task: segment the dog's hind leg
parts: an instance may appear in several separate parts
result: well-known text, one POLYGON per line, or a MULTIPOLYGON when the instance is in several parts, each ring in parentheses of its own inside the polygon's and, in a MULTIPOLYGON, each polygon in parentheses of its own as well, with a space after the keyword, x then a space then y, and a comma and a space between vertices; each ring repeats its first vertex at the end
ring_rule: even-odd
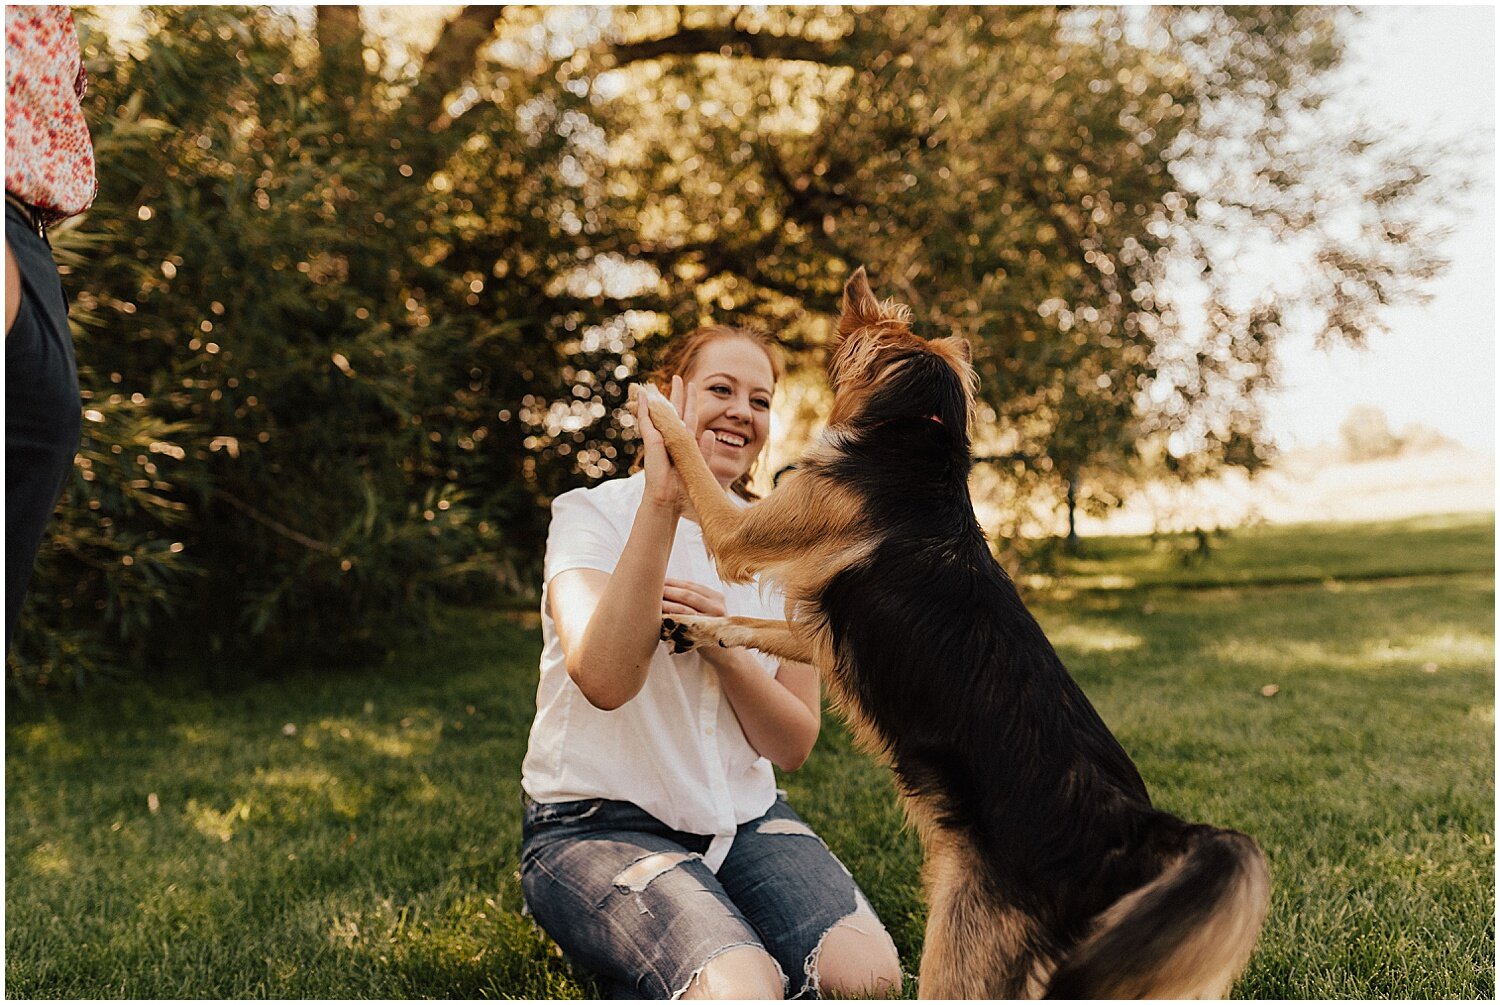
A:
POLYGON ((946 836, 929 847, 923 875, 929 910, 918 983, 919 998, 928 999, 1033 999, 1041 996, 1050 967, 1035 949, 1035 927, 1031 919, 1014 907, 1002 903, 989 892, 978 871, 978 862, 972 851, 946 836))

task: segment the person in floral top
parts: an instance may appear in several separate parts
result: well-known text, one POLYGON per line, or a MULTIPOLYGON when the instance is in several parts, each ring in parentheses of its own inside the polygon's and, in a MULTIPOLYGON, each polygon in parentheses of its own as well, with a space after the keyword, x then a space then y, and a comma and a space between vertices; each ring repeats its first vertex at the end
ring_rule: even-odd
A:
POLYGON ((89 208, 97 191, 93 147, 82 109, 87 79, 72 14, 67 6, 9 5, 5 9, 6 41, 6 338, 5 342, 6 450, 6 650, 10 643, 42 538, 72 466, 81 431, 81 398, 65 296, 46 228, 89 208))

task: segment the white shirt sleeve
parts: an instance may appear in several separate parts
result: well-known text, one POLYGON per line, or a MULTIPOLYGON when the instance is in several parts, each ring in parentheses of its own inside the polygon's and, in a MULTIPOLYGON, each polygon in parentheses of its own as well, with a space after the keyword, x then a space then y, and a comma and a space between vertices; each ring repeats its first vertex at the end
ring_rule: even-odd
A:
POLYGON ((600 506, 599 493, 578 489, 560 495, 553 501, 544 564, 544 578, 548 583, 560 572, 581 568, 613 573, 625 544, 625 533, 600 506))

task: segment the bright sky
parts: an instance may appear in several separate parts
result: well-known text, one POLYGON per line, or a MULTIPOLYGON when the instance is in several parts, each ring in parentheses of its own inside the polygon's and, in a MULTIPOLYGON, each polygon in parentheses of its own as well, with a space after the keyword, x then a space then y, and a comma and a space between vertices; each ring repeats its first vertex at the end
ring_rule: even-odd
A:
POLYGON ((1320 352, 1306 340, 1289 342, 1282 355, 1285 389, 1268 400, 1268 427, 1284 448, 1337 442, 1339 425, 1356 404, 1374 404, 1384 410, 1394 431, 1415 423, 1431 427, 1470 447, 1493 454, 1495 447, 1496 331, 1495 240, 1495 8, 1490 6, 1450 7, 1368 7, 1348 50, 1349 95, 1375 122, 1386 122, 1402 136, 1444 147, 1457 138, 1476 139, 1485 156, 1471 164, 1477 185, 1466 197, 1459 223, 1444 249, 1453 262, 1447 274, 1431 285, 1432 301, 1428 305, 1394 310, 1388 316, 1390 334, 1372 339, 1367 350, 1320 352))

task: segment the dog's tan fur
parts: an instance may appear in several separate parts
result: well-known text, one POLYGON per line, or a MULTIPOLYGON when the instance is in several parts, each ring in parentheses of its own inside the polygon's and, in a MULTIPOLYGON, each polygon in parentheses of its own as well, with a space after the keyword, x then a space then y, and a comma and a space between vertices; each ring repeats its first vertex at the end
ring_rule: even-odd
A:
POLYGON ((919 994, 924 998, 979 1000, 1039 998, 1045 986, 1046 967, 1030 950, 1036 938, 1029 918, 1021 911, 1002 905, 983 895, 973 880, 978 870, 975 851, 966 841, 937 827, 925 829, 923 883, 930 910, 919 971, 919 994))

